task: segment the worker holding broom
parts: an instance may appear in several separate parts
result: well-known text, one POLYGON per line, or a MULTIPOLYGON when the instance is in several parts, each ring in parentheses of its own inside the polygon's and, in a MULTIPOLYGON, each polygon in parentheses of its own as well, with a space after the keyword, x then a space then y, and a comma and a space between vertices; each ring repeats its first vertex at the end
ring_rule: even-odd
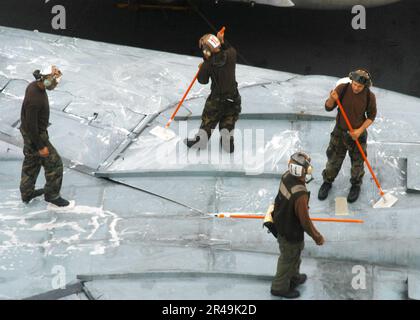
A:
POLYGON ((349 77, 352 83, 341 84, 331 91, 330 95, 325 105, 326 111, 333 111, 337 106, 337 100, 341 102, 350 124, 353 129, 349 128, 343 115, 341 110, 337 112, 336 124, 331 134, 329 145, 326 152, 328 159, 325 169, 322 174, 324 181, 319 191, 318 196, 320 200, 326 199, 334 181, 340 170, 347 152, 349 153, 351 161, 351 188, 347 198, 348 203, 355 202, 359 197, 362 181, 364 174, 364 161, 363 156, 358 147, 356 141, 358 140, 365 155, 367 147, 367 128, 374 122, 377 112, 375 95, 369 89, 372 85, 371 77, 368 71, 360 69, 350 73, 349 77))
POLYGON ((311 159, 308 155, 302 152, 296 152, 290 158, 287 171, 282 175, 279 191, 274 204, 269 210, 267 215, 272 214, 271 228, 265 224, 276 237, 280 248, 280 256, 278 260, 276 275, 272 282, 270 294, 287 298, 298 298, 300 294, 296 287, 302 284, 306 281, 307 275, 299 273, 301 260, 300 256, 304 246, 304 231, 311 236, 317 245, 323 245, 324 241, 323 237, 314 226, 309 216, 309 193, 306 188, 307 179, 312 173, 311 159))
POLYGON ((230 153, 234 152, 234 142, 233 131, 241 110, 241 98, 238 89, 235 72, 237 56, 235 49, 224 42, 224 28, 216 34, 218 35, 207 34, 200 38, 199 42, 199 46, 203 53, 204 61, 201 63, 197 78, 201 84, 207 84, 211 78, 211 92, 206 101, 202 115, 202 121, 199 132, 193 139, 189 139, 183 140, 188 147, 205 148, 215 127, 219 124, 221 144, 224 150, 230 153))

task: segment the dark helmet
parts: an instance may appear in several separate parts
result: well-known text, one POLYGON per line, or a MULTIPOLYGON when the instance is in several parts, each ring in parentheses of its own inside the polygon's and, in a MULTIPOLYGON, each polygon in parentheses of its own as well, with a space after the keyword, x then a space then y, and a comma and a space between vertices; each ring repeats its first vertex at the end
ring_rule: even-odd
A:
POLYGON ((363 69, 358 69, 358 70, 350 72, 349 77, 351 80, 366 86, 369 87, 370 87, 373 85, 371 76, 369 72, 367 70, 363 69))

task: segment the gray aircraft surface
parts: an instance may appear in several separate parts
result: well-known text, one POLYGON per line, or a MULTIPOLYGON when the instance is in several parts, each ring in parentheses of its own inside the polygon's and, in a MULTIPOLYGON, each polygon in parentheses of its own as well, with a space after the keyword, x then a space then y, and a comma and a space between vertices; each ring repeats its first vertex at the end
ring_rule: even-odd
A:
MULTIPOLYGON (((338 79, 322 75, 307 76, 238 65, 237 74, 243 109, 237 128, 235 153, 231 155, 219 150, 219 133, 215 132, 207 151, 188 150, 181 140, 196 132, 209 87, 195 84, 171 127, 178 137, 165 142, 149 133, 153 128, 165 124, 196 72, 201 59, 193 57, 8 28, 0 27, 0 298, 7 299, 221 299, 278 299, 270 295, 270 284, 275 271, 278 255, 278 245, 274 238, 263 229, 261 220, 249 219, 218 218, 213 215, 234 213, 249 214, 264 213, 277 194, 280 176, 286 169, 289 156, 297 150, 304 150, 312 156, 315 180, 307 186, 315 195, 322 182, 321 172, 326 162, 326 150, 336 114, 324 111, 324 101, 338 79), (64 76, 56 90, 49 93, 51 112, 49 132, 52 141, 66 163, 62 195, 76 201, 76 206, 66 211, 51 210, 40 197, 25 206, 20 199, 19 184, 22 161, 22 141, 19 130, 20 109, 26 86, 33 80, 32 71, 50 64, 60 66, 64 76)), ((347 158, 328 199, 322 202, 315 196, 310 197, 311 217, 363 219, 364 224, 315 222, 326 239, 324 246, 318 247, 306 236, 302 270, 310 278, 301 288, 301 299, 420 299, 420 129, 418 125, 420 99, 374 87, 378 105, 377 119, 369 130, 368 157, 383 189, 400 199, 392 208, 374 209, 373 204, 380 198, 375 184, 367 171, 359 200, 349 205, 346 212, 336 211, 335 198, 348 196, 350 163, 347 158)))

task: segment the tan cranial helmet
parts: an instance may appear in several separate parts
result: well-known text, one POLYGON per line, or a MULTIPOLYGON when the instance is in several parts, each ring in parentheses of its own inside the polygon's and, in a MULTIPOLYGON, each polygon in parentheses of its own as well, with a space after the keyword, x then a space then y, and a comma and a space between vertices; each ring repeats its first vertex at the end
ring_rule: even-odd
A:
POLYGON ((199 42, 199 46, 202 50, 205 56, 209 57, 214 53, 218 52, 221 46, 221 42, 220 41, 215 35, 211 34, 207 34, 202 37, 201 37, 199 42))
POLYGON ((53 65, 45 68, 41 71, 39 71, 35 74, 34 72, 34 75, 38 81, 42 81, 47 90, 54 90, 60 81, 62 76, 62 72, 55 66, 53 65))

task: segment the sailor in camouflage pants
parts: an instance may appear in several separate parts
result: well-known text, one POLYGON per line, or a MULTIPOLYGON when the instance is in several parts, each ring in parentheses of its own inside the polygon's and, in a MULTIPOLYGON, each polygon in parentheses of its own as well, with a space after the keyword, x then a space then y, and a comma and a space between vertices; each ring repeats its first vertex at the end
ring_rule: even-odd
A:
POLYGON ((36 147, 29 138, 27 134, 21 130, 24 141, 24 147, 23 152, 25 157, 23 162, 20 186, 21 195, 23 202, 28 202, 33 196, 35 189, 35 184, 41 168, 44 167, 46 183, 44 189, 46 201, 53 200, 59 197, 63 178, 63 164, 60 156, 50 142, 47 132, 40 134, 41 138, 45 143, 49 151, 49 157, 41 157, 36 147))
MULTIPOLYGON (((325 182, 331 183, 334 181, 340 170, 348 150, 351 161, 351 177, 350 181, 352 185, 359 186, 362 184, 363 177, 365 173, 364 166, 364 160, 355 142, 347 132, 337 127, 336 126, 331 134, 329 145, 326 152, 328 159, 325 170, 322 173, 325 182)), ((365 154, 367 155, 367 130, 365 130, 363 134, 359 136, 359 141, 365 154)))
POLYGON ((239 117, 241 110, 241 97, 238 92, 237 96, 231 99, 221 98, 207 98, 202 115, 202 122, 200 128, 200 135, 206 134, 207 141, 210 139, 212 132, 219 123, 219 132, 221 133, 222 145, 226 150, 233 152, 233 139, 232 132, 235 128, 235 125, 239 117))

